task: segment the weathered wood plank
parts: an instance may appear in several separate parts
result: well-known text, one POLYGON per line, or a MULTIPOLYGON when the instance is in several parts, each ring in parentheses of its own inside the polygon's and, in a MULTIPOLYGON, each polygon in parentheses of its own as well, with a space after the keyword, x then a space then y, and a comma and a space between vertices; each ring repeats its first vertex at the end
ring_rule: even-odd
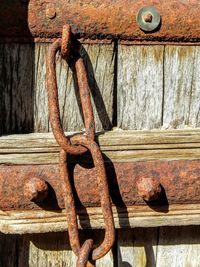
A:
POLYGON ((164 227, 160 228, 157 252, 157 265, 155 266, 162 267, 168 266, 175 267, 200 267, 200 256, 199 252, 200 248, 200 226, 189 226, 187 227, 164 227))
POLYGON ((117 112, 118 120, 118 127, 125 129, 152 129, 161 127, 162 123, 162 112, 163 90, 163 56, 164 46, 128 46, 120 45, 118 55, 118 114, 117 112))
MULTIPOLYGON (((70 246, 67 232, 62 233, 55 233, 43 234, 27 236, 30 242, 29 255, 29 266, 32 267, 39 266, 37 267, 50 266, 76 266, 76 262, 77 258, 71 250, 70 246), (44 262, 44 258, 46 259, 44 262)), ((83 241, 88 238, 88 235, 94 239, 94 244, 98 244, 102 242, 104 235, 104 230, 96 230, 92 232, 88 231, 86 233, 80 232, 80 236, 83 241)), ((113 267, 113 259, 112 250, 105 256, 96 262, 96 267, 102 267, 104 266, 113 267)))
MULTIPOLYGON (((154 227, 172 225, 170 226, 189 225, 200 225, 200 204, 185 204, 183 205, 171 205, 168 207, 158 207, 154 210, 147 206, 138 206, 123 208, 119 208, 113 207, 114 220, 116 228, 145 227, 154 227)), ((62 212, 34 210, 35 211, 0 211, 0 231, 4 233, 16 233, 20 234, 33 233, 38 233, 55 232, 66 231, 67 227, 65 212, 64 209, 62 212)), ((82 229, 100 229, 105 227, 101 208, 86 208, 87 212, 79 210, 78 215, 79 228, 82 229)))
POLYGON ((0 134, 25 133, 32 132, 33 128, 34 90, 34 45, 30 44, 25 44, 21 45, 17 44, 0 44, 0 111, 1 114, 0 119, 0 134))
POLYGON ((157 237, 157 228, 146 228, 148 229, 140 228, 134 228, 136 229, 120 230, 118 232, 118 266, 122 266, 141 267, 155 267, 156 265, 157 237))
MULTIPOLYGON (((104 134, 100 134, 97 138, 103 153, 107 157, 114 162, 125 162, 141 160, 159 160, 166 159, 170 160, 187 159, 191 160, 200 158, 200 132, 198 128, 194 130, 150 131, 122 131, 120 130, 110 131, 104 134)), ((0 164, 49 164, 58 163, 59 148, 52 134, 48 133, 43 134, 35 133, 36 134, 20 135, 13 135, 0 137, 0 164)))
MULTIPOLYGON (((62 232, 58 233, 39 234, 31 235, 8 235, 0 234, 0 267, 52 267, 50 266, 57 267, 63 266, 68 267, 76 266, 76 261, 77 257, 75 255, 71 250, 70 246, 67 232, 62 232)), ((83 241, 89 236, 93 238, 95 244, 99 244, 103 240, 104 234, 104 230, 95 230, 95 231, 80 232, 80 236, 83 241)), ((96 267, 114 267, 113 262, 113 254, 111 250, 106 256, 97 261, 96 267)))
POLYGON ((15 235, 7 235, 0 233, 0 266, 3 267, 17 267, 18 265, 18 255, 16 247, 17 245, 17 236, 15 235))
MULTIPOLYGON (((114 74, 114 64, 115 60, 114 45, 84 45, 81 50, 82 55, 86 64, 94 111, 96 126, 96 130, 108 130, 112 128, 113 104, 114 74)), ((58 86, 61 120, 65 131, 81 130, 84 128, 80 102, 76 79, 76 75, 72 71, 64 60, 62 60, 60 55, 57 55, 56 64, 57 81, 58 86)), ((46 86, 46 64, 45 66, 46 56, 49 46, 48 44, 36 44, 35 55, 35 81, 34 124, 34 132, 48 132, 50 127, 48 117, 47 97, 46 86)))
POLYGON ((190 46, 186 47, 180 46, 165 46, 164 75, 164 86, 163 119, 163 128, 172 128, 199 127, 200 123, 200 117, 199 113, 200 105, 200 71, 199 67, 200 63, 200 47, 196 46, 190 46))

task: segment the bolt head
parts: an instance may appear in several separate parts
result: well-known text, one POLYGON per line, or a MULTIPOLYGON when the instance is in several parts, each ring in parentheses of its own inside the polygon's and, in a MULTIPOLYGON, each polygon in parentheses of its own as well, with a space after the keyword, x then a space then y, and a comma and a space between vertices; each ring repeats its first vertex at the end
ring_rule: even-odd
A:
POLYGON ((41 202, 47 197, 48 193, 48 184, 42 179, 38 177, 33 177, 31 178, 26 180, 25 184, 24 185, 24 195, 27 200, 35 202, 41 202))
POLYGON ((145 201, 149 201, 156 200, 159 196, 161 192, 161 188, 159 180, 154 178, 148 178, 142 177, 144 178, 139 179, 139 181, 137 181, 137 187, 139 196, 145 200, 145 201))
POLYGON ((145 22, 151 23, 153 18, 153 15, 150 13, 146 13, 146 15, 145 13, 143 17, 145 22))

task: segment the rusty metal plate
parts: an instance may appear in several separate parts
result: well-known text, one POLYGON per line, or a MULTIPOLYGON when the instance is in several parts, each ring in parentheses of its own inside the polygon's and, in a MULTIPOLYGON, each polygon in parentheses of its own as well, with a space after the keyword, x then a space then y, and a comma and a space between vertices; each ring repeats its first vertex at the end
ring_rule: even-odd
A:
POLYGON ((1 1, 0 18, 0 37, 1 41, 15 38, 21 41, 52 41, 53 39, 61 36, 63 25, 70 24, 73 32, 77 38, 93 40, 118 40, 140 42, 149 42, 153 43, 164 42, 168 42, 196 43, 200 42, 200 22, 199 18, 200 4, 198 0, 187 1, 183 0, 171 0, 167 1, 155 0, 118 0, 114 1, 110 0, 78 0, 70 1, 62 0, 58 1, 54 0, 4 0, 1 1), (158 11, 161 17, 161 25, 152 32, 145 32, 137 25, 136 17, 140 9, 147 6, 155 7, 158 11))
MULTIPOLYGON (((200 160, 180 160, 178 161, 148 161, 121 163, 107 163, 106 168, 112 202, 118 207, 138 205, 150 205, 154 206, 161 205, 165 206, 169 204, 175 204, 200 203, 200 160), (152 178, 161 184, 161 193, 156 201, 145 202, 141 197, 138 191, 137 183, 141 178, 145 179, 152 178)), ((58 165, 27 165, 25 166, 0 166, 0 210, 39 209, 54 210, 63 209, 64 205, 62 195, 58 165), (33 177, 38 177, 45 180, 48 185, 48 195, 46 199, 39 203, 35 203, 27 199, 24 195, 24 187, 28 179, 33 177)), ((96 207, 100 206, 99 199, 99 195, 95 168, 88 164, 82 163, 80 164, 70 164, 70 176, 73 182, 77 207, 96 207)))

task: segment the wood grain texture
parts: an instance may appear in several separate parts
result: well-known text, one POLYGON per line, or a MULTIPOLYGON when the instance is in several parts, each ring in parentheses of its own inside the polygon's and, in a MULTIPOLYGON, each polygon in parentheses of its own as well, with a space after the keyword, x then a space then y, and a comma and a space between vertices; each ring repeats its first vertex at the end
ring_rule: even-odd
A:
MULTIPOLYGON (((200 159, 200 129, 174 130, 168 130, 166 131, 162 130, 140 131, 124 131, 117 129, 95 136, 100 145, 102 151, 105 155, 107 157, 114 162, 126 162, 142 160, 161 160, 166 159, 170 160, 187 159, 200 159)), ((58 163, 59 152, 59 148, 52 134, 53 133, 33 133, 35 134, 19 135, 12 135, 0 137, 0 164, 49 164, 58 163)), ((71 135, 71 133, 66 133, 66 135, 71 135)))
POLYGON ((118 52, 118 90, 118 107, 117 111, 118 121, 118 127, 125 129, 152 129, 161 127, 162 123, 162 112, 163 90, 163 70, 164 46, 126 46, 120 45, 118 52))
MULTIPOLYGON (((174 128, 185 128, 175 131, 147 131, 125 132, 116 131, 99 136, 98 140, 104 153, 114 161, 120 161, 144 159, 159 159, 200 158, 200 137, 199 130, 187 130, 186 127, 199 128, 200 78, 200 47, 162 46, 130 46, 120 45, 118 51, 118 59, 115 59, 115 50, 114 45, 97 45, 89 46, 85 45, 81 51, 87 66, 91 93, 95 109, 95 118, 98 130, 111 129, 113 119, 121 129, 133 130, 137 129, 174 128), (117 108, 117 122, 113 115, 116 111, 112 108, 117 108), (117 88, 117 99, 114 93, 117 88), (118 60, 117 69, 115 64, 118 60)), ((196 205, 170 206, 168 211, 164 210, 155 211, 147 207, 129 208, 125 210, 114 209, 114 217, 116 228, 147 227, 143 229, 120 229, 117 235, 118 239, 117 250, 113 256, 112 251, 103 259, 98 262, 97 266, 104 266, 129 267, 134 266, 155 267, 199 267, 199 226, 175 227, 173 225, 200 225, 200 206, 196 205), (174 227, 161 227, 166 225, 174 227)), ((0 44, 0 51, 0 123, 0 134, 39 132, 46 132, 50 131, 47 108, 47 101, 45 81, 45 61, 48 45, 44 44, 31 45, 27 44, 0 44)), ((75 266, 75 257, 70 248, 66 232, 30 235, 8 235, 0 234, 0 266, 4 267, 53 266, 75 266)), ((0 138, 0 164, 28 164, 57 163, 58 147, 52 135, 42 135, 37 134, 8 136, 0 138)), ((60 214, 48 211, 26 212, 20 213, 0 212, 0 231, 7 233, 39 233, 65 231, 67 227, 64 211, 60 214)), ((79 104, 79 99, 75 77, 67 65, 58 55, 56 60, 57 64, 56 70, 59 87, 61 118, 65 131, 81 131, 83 126, 79 104)), ((89 219, 79 212, 79 227, 84 229, 104 227, 101 209, 88 209, 89 219)), ((92 234, 95 240, 103 238, 103 231, 95 230, 86 230, 83 239, 92 234)))
POLYGON ((1 113, 0 120, 0 134, 23 133, 33 132, 33 112, 34 106, 33 102, 34 96, 34 45, 30 44, 25 44, 21 45, 17 44, 0 44, 0 112, 1 113))
POLYGON ((186 47, 180 46, 166 46, 165 49, 164 72, 164 85, 163 120, 163 128, 182 128, 191 127, 195 128, 200 126, 200 117, 199 113, 200 107, 200 72, 199 68, 200 62, 200 47, 196 46, 190 46, 186 47))
POLYGON ((18 255, 16 247, 17 245, 17 236, 15 235, 7 235, 0 233, 0 266, 3 267, 16 267, 18 266, 17 261, 18 263, 18 255))
MULTIPOLYGON (((58 233, 39 234, 31 235, 8 235, 0 234, 0 266, 3 267, 67 267, 71 267, 76 266, 76 256, 71 250, 70 246, 67 232, 62 232, 58 233)), ((94 244, 98 244, 103 241, 104 234, 104 230, 96 230, 94 231, 80 232, 82 242, 89 236, 94 239, 94 244)), ((114 267, 113 262, 113 254, 111 250, 110 252, 101 259, 96 262, 96 267, 114 267)))
MULTIPOLYGON (((115 53, 113 45, 84 45, 81 49, 81 54, 84 59, 86 65, 94 111, 96 126, 96 130, 106 130, 111 129, 112 125, 113 107, 114 72, 115 53)), ((67 65, 66 61, 62 60, 60 55, 57 53, 56 62, 56 69, 59 98, 61 120, 64 130, 68 131, 79 130, 81 131, 84 127, 83 122, 80 100, 77 84, 77 79, 74 70, 67 65)), ((35 53, 35 88, 34 111, 34 132, 48 132, 50 128, 48 117, 46 81, 46 57, 49 46, 49 44, 36 44, 35 53)))
MULTIPOLYGON (((77 257, 75 255, 71 250, 69 243, 68 235, 65 231, 64 233, 55 233, 39 235, 31 236, 30 240, 30 244, 29 255, 30 253, 29 262, 29 266, 33 267, 37 266, 40 267, 47 266, 45 267, 54 266, 75 266, 77 257), (39 257, 34 257, 36 253, 39 257), (43 261, 45 257, 46 261, 43 261)), ((83 233, 80 232, 80 237, 81 235, 82 242, 86 239, 88 235, 94 239, 95 244, 101 243, 104 235, 103 231, 98 231, 83 233)), ((107 255, 102 258, 101 260, 97 261, 96 267, 102 267, 104 266, 113 267, 112 252, 111 250, 107 255)))
MULTIPOLYGON (((119 208, 113 207, 113 213, 115 225, 116 228, 145 227, 143 228, 163 226, 198 225, 200 224, 200 204, 185 204, 183 205, 171 205, 168 207, 158 207, 154 210, 147 206, 138 206, 123 208, 119 208)), ((14 234, 40 233, 55 232, 66 231, 67 227, 65 212, 66 211, 58 212, 36 210, 34 211, 0 211, 0 231, 4 233, 14 234)), ((84 211, 78 210, 78 221, 80 229, 101 229, 105 227, 101 209, 102 208, 88 208, 84 211)))
POLYGON ((200 256, 199 252, 200 248, 200 227, 198 226, 195 227, 189 226, 187 227, 166 227, 160 228, 158 244, 157 255, 157 266, 161 267, 165 267, 169 266, 174 267, 200 267, 200 256))
POLYGON ((156 267, 157 237, 157 232, 158 232, 157 228, 146 228, 148 229, 140 228, 134 228, 136 229, 123 230, 119 230, 118 233, 118 266, 123 267, 156 267))

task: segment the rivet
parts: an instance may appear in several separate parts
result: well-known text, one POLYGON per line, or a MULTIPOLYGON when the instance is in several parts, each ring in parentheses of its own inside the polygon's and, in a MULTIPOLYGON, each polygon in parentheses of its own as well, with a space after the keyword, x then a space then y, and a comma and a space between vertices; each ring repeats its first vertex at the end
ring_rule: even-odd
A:
POLYGON ((145 200, 148 201, 156 200, 159 196, 161 192, 161 186, 159 180, 154 178, 142 177, 144 178, 140 178, 137 182, 137 187, 139 196, 145 200))
POLYGON ((47 197, 48 193, 48 185, 42 178, 34 176, 34 177, 29 178, 25 181, 24 188, 24 195, 27 200, 35 202, 41 202, 47 197))

